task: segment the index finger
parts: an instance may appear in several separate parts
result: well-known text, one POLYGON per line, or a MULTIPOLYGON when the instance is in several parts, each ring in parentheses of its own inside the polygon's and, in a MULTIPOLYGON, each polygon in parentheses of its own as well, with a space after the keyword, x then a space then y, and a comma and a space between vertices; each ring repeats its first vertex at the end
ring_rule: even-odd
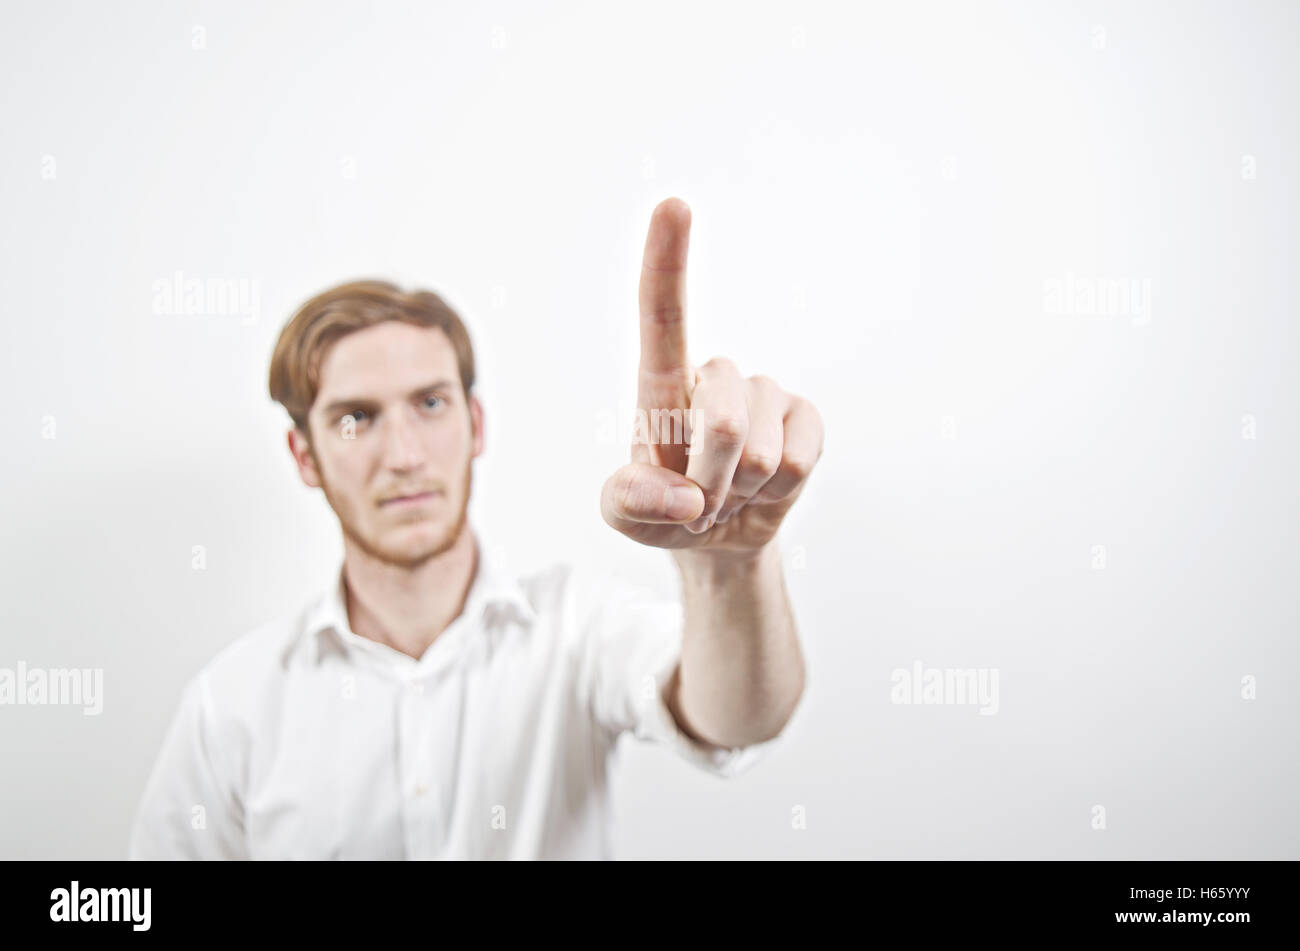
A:
POLYGON ((641 353, 641 371, 657 374, 683 370, 688 364, 685 329, 685 292, 686 264, 691 216, 689 207, 680 198, 669 198, 660 203, 652 214, 644 251, 639 290, 641 353))

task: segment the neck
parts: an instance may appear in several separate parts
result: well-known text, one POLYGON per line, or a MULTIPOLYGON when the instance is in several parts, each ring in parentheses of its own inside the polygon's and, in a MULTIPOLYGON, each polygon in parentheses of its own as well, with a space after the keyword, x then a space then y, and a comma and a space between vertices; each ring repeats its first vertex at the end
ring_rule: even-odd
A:
POLYGON ((414 570, 380 561, 346 544, 344 571, 348 620, 353 633, 389 646, 418 660, 433 642, 461 613, 478 566, 475 541, 467 520, 453 545, 414 570))

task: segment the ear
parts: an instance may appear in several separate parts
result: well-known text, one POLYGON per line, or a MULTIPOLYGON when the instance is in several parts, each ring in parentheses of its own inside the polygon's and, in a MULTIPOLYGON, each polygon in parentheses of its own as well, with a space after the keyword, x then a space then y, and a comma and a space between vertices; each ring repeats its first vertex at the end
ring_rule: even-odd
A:
POLYGON ((471 458, 476 458, 482 454, 484 447, 484 411, 480 401, 476 395, 470 395, 468 402, 473 434, 473 449, 471 458))
POLYGON ((320 488, 322 483, 308 437, 295 427, 288 430, 287 439, 290 451, 296 464, 301 478, 306 485, 313 488, 320 488))

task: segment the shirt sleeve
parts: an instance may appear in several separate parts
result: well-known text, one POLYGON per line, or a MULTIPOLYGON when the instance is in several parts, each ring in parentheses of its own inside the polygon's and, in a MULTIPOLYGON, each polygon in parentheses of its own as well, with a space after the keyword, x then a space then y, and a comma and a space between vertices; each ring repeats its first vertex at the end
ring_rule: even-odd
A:
POLYGON ((243 830, 242 809, 216 743, 211 700, 206 680, 201 672, 185 685, 179 705, 149 777, 133 823, 128 850, 128 859, 247 859, 243 830))
POLYGON ((681 729, 664 699, 664 690, 680 662, 685 617, 681 601, 665 599, 609 571, 593 582, 597 601, 585 634, 592 713, 597 721, 617 736, 628 730, 639 740, 661 744, 692 765, 719 776, 730 777, 746 772, 779 738, 740 747, 720 748, 696 740, 681 729))

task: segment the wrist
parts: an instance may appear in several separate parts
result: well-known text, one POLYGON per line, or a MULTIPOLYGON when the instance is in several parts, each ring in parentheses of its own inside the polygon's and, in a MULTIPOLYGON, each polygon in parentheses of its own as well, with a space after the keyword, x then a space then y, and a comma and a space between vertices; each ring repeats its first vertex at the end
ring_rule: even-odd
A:
POLYGON ((684 579, 696 579, 707 582, 717 582, 728 581, 779 569, 781 558, 777 537, 775 536, 761 547, 750 549, 671 549, 672 553, 684 579))

